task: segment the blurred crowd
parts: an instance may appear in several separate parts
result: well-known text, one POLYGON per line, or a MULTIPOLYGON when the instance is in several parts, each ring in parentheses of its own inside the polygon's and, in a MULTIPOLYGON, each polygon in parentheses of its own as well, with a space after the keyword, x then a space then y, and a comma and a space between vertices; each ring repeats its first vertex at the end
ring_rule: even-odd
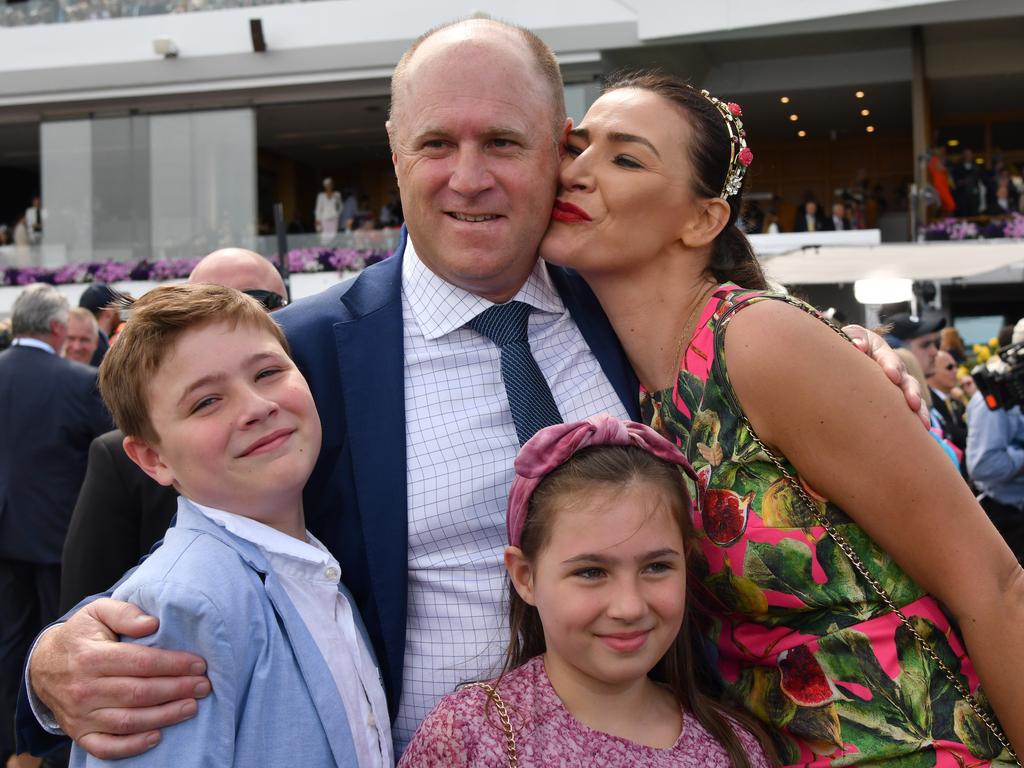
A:
POLYGON ((1007 362, 1014 360, 1016 345, 1024 345, 1024 319, 1004 326, 996 338, 968 349, 956 327, 947 327, 945 317, 924 313, 920 316, 890 309, 881 316, 888 328, 887 341, 900 353, 908 369, 919 381, 929 413, 933 436, 971 485, 979 501, 1019 559, 1024 560, 1024 420, 1020 405, 981 389, 972 372, 987 381, 995 374, 1020 386, 1015 380, 1016 373, 1007 362))
POLYGON ((985 163, 982 158, 976 157, 972 149, 965 146, 954 158, 947 157, 946 146, 938 146, 930 154, 928 164, 929 183, 936 193, 938 206, 943 214, 960 217, 1003 216, 1023 212, 1021 191, 1023 184, 1019 170, 1000 156, 994 157, 990 163, 985 163))

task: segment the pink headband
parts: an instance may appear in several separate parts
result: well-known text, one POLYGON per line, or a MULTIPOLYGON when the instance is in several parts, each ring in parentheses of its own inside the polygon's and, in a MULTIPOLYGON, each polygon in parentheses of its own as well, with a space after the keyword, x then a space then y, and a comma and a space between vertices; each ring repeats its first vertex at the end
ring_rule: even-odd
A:
POLYGON ((576 423, 558 424, 542 429, 523 445, 514 463, 516 475, 510 488, 506 521, 509 544, 519 546, 528 510, 530 497, 546 475, 565 462, 576 452, 586 447, 606 445, 635 446, 662 460, 678 465, 697 484, 697 476, 689 462, 677 447, 646 425, 601 414, 576 423))

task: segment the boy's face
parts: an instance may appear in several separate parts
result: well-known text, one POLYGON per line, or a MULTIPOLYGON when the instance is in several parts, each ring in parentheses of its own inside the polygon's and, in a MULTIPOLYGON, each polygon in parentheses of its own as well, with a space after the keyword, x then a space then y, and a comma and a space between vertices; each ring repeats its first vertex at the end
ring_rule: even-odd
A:
POLYGON ((143 446, 136 462, 162 485, 173 485, 184 495, 202 504, 263 521, 296 509, 305 483, 313 468, 321 445, 321 426, 308 385, 276 339, 267 331, 243 324, 211 323, 187 330, 176 341, 148 387, 149 414, 160 443, 143 446))

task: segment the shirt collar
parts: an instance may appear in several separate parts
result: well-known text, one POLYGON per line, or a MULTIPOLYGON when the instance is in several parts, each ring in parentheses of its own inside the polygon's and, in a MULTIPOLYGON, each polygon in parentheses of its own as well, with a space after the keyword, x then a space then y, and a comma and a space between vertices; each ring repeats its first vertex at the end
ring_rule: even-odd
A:
MULTIPOLYGON (((434 273, 419 259, 410 236, 407 241, 403 257, 402 274, 403 290, 416 323, 425 338, 435 340, 461 327, 495 303, 450 283, 434 273)), ((565 306, 553 284, 543 261, 538 259, 527 280, 513 299, 527 303, 537 311, 558 314, 565 313, 565 306)))
POLYGON ((51 354, 56 354, 54 348, 49 344, 40 340, 28 337, 17 337, 11 342, 11 346, 22 346, 40 349, 51 354))
POLYGON ((268 558, 275 570, 280 570, 279 565, 284 561, 313 566, 319 571, 323 565, 332 565, 337 566, 337 562, 322 543, 306 531, 307 542, 301 541, 259 521, 200 504, 188 498, 187 502, 206 517, 232 534, 257 546, 268 558))

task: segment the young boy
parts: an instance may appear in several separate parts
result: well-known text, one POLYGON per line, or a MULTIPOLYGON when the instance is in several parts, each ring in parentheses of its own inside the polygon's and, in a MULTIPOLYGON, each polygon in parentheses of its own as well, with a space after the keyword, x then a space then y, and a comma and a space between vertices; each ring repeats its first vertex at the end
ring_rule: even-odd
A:
MULTIPOLYGON (((164 731, 162 741, 132 765, 157 766, 303 765, 364 768, 393 765, 387 708, 376 665, 351 597, 340 583, 338 562, 305 529, 301 492, 320 450, 321 427, 309 388, 290 358, 284 334, 256 301, 235 290, 213 285, 178 285, 155 288, 133 304, 131 319, 101 365, 100 390, 125 438, 125 452, 151 477, 180 491, 177 518, 160 547, 117 587, 112 597, 132 602, 160 620, 158 632, 135 642, 195 652, 205 658, 213 690, 190 721, 164 731)), ((101 764, 75 746, 72 766, 101 764)))

